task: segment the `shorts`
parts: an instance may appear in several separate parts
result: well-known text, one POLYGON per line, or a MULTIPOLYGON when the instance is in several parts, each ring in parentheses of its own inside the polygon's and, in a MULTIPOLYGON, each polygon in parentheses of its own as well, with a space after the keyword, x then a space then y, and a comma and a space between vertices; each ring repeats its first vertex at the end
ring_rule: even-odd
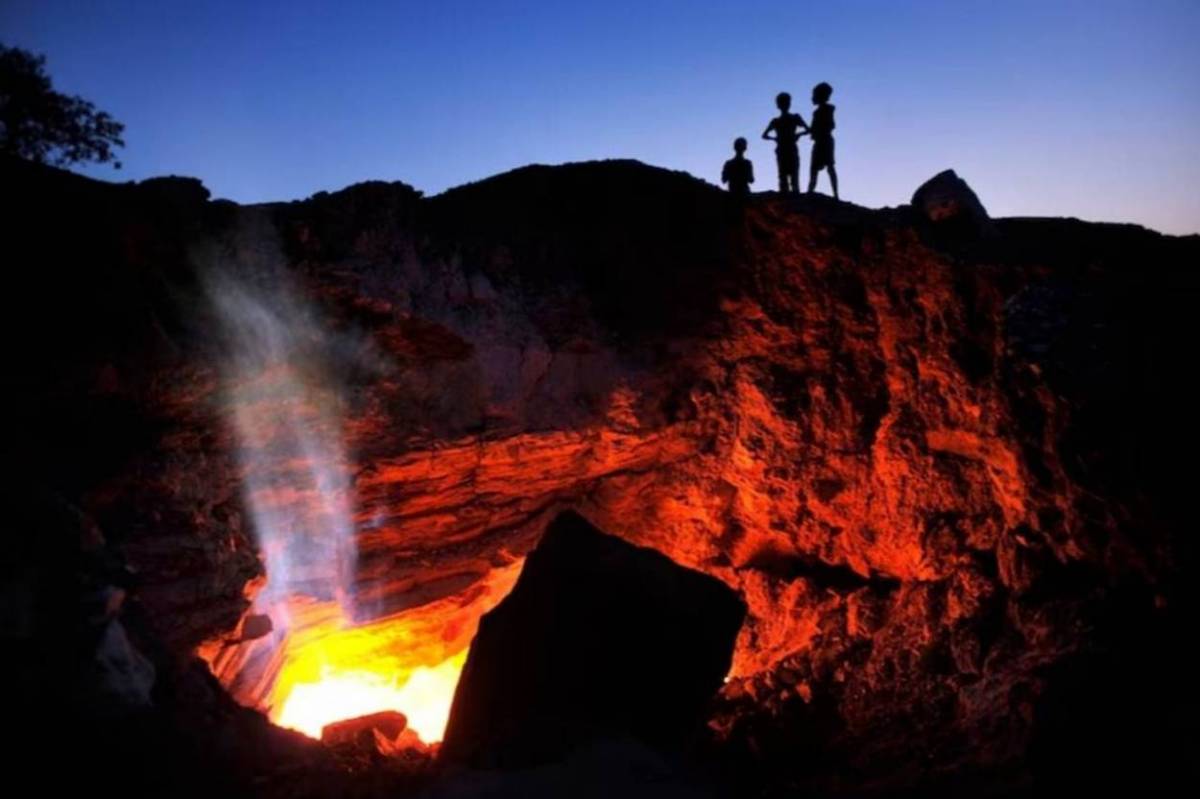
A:
POLYGON ((824 139, 815 139, 812 146, 811 161, 811 169, 817 170, 833 166, 835 162, 834 157, 834 141, 832 137, 824 139))
POLYGON ((795 171, 799 169, 799 155, 798 148, 776 148, 776 155, 778 167, 781 172, 787 173, 795 171))

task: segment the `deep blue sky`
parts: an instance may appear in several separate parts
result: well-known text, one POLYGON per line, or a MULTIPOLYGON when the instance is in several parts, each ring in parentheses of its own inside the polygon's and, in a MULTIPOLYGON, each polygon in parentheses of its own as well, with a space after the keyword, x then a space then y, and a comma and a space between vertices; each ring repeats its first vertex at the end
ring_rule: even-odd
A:
POLYGON ((845 198, 870 206, 902 204, 923 179, 952 166, 972 184, 993 215, 1070 215, 1099 220, 1132 221, 1170 232, 1200 232, 1200 2, 1193 0, 1026 2, 850 0, 718 3, 705 0, 575 3, 565 0, 465 2, 235 1, 228 2, 0 0, 0 41, 46 54, 58 89, 84 95, 127 124, 123 171, 91 167, 88 174, 122 180, 168 173, 198 175, 217 195, 245 202, 296 198, 366 179, 400 179, 430 193, 528 163, 629 156, 715 181, 735 135, 746 135, 762 189, 774 183, 773 150, 756 138, 771 115, 776 91, 791 90, 807 118, 810 86, 823 79, 835 85, 838 166, 845 198))

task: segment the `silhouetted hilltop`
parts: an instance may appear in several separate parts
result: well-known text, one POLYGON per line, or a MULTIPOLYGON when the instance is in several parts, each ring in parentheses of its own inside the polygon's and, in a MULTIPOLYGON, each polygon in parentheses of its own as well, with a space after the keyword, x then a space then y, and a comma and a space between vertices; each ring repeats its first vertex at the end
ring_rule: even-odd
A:
MULTIPOLYGON (((735 233, 740 222, 736 209, 722 192, 693 177, 631 161, 601 161, 553 167, 529 166, 445 192, 427 202, 426 217, 433 232, 479 264, 482 273, 496 285, 520 284, 531 301, 552 292, 561 301, 585 301, 600 319, 621 335, 635 336, 702 324, 715 312, 717 300, 734 257, 735 233)), ((555 333, 558 339, 572 334, 567 329, 555 333)))

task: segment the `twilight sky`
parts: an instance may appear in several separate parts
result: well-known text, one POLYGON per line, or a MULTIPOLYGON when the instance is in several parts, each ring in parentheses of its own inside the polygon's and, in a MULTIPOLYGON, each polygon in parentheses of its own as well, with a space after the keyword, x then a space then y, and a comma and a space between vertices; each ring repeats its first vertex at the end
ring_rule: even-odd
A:
POLYGON ((969 181, 993 215, 1070 215, 1092 220, 1131 221, 1176 234, 1200 231, 1200 0, 952 1, 848 0, 716 3, 711 0, 575 2, 317 0, 127 1, 0 0, 0 42, 46 54, 57 89, 83 95, 127 124, 124 169, 86 168, 87 175, 122 180, 172 173, 199 176, 215 195, 245 202, 298 198, 365 179, 403 180, 430 194, 525 164, 628 156, 716 181, 735 135, 748 137, 760 188, 774 188, 772 145, 757 138, 774 111, 775 92, 789 90, 807 119, 811 86, 824 79, 835 86, 838 167, 843 198, 868 206, 903 204, 922 180, 949 166, 969 181))

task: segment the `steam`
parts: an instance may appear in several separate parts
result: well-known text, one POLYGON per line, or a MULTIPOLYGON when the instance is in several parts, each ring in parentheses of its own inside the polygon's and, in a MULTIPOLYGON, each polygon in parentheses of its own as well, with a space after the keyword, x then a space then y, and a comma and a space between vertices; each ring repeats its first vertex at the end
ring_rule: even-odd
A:
POLYGON ((317 738, 330 722, 383 710, 404 712, 412 734, 429 743, 442 738, 465 654, 480 615, 500 601, 517 578, 520 560, 491 570, 465 601, 462 596, 444 597, 384 618, 375 606, 358 607, 354 593, 357 555, 351 455, 344 445, 352 374, 390 375, 394 369, 366 336, 334 330, 293 284, 261 218, 248 216, 226 259, 210 258, 205 281, 221 363, 222 408, 235 439, 246 507, 264 563, 266 580, 237 634, 204 643, 201 654, 239 702, 268 712, 275 722, 317 738))
POLYGON ((356 559, 350 465, 344 445, 343 416, 346 395, 333 367, 338 343, 279 269, 258 273, 256 280, 222 271, 212 272, 206 284, 218 324, 223 356, 222 379, 224 408, 237 441, 237 455, 243 475, 244 499, 265 564, 267 582, 256 602, 262 612, 270 612, 277 627, 287 625, 285 599, 299 593, 349 606, 356 559))

